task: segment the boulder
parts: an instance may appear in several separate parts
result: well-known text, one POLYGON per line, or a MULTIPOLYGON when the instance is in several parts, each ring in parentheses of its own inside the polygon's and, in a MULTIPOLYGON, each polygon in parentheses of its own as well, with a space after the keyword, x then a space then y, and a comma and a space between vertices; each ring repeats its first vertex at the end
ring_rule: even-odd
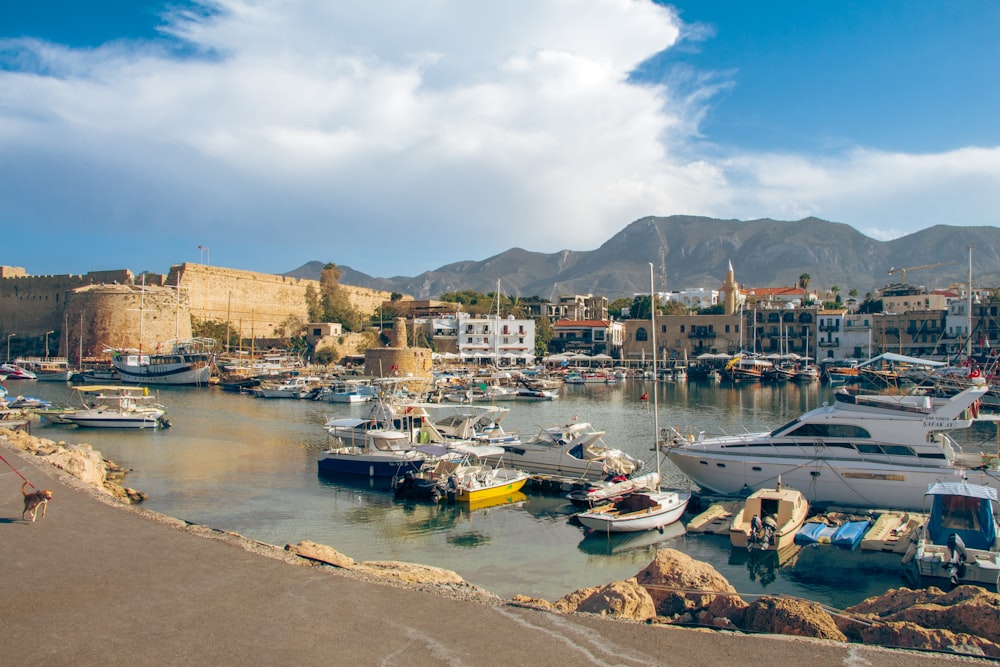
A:
POLYGON ((605 585, 578 590, 556 601, 553 606, 558 612, 582 612, 642 621, 656 617, 656 608, 648 591, 638 584, 637 579, 633 578, 628 580, 615 582, 605 585))
POLYGON ((513 605, 536 609, 544 611, 556 611, 555 607, 552 603, 545 599, 532 597, 520 594, 515 594, 509 602, 513 605))
POLYGON ((103 490, 106 476, 105 462, 100 453, 87 444, 79 444, 58 448, 50 453, 42 456, 43 460, 63 470, 69 474, 94 487, 103 490))
POLYGON ((940 650, 971 655, 981 655, 1000 659, 1000 644, 981 637, 960 633, 956 633, 946 629, 926 628, 910 622, 897 622, 891 621, 876 623, 860 631, 858 641, 890 647, 901 648, 911 648, 925 650, 940 650))
POLYGON ((908 588, 893 589, 882 595, 870 598, 845 610, 847 614, 860 618, 864 623, 838 619, 838 626, 855 641, 876 641, 867 639, 883 635, 892 640, 887 644, 917 648, 932 648, 968 644, 978 645, 988 656, 1000 657, 993 649, 1000 643, 1000 595, 972 585, 963 585, 947 592, 935 587, 912 590, 908 588), (981 646, 980 640, 984 641, 990 646, 981 646))
POLYGON ((395 580, 402 583, 417 585, 430 584, 439 585, 443 584, 458 585, 466 585, 465 580, 454 571, 425 565, 395 561, 364 561, 356 564, 352 569, 359 572, 380 578, 395 580))
POLYGON ((354 559, 339 552, 331 547, 313 542, 314 541, 304 540, 295 545, 287 544, 285 550, 310 560, 317 561, 340 568, 350 568, 354 567, 355 563, 354 559))
POLYGON ((744 612, 741 627, 747 631, 818 638, 844 642, 848 639, 838 628, 832 617, 817 604, 799 599, 764 596, 751 603, 744 612))
POLYGON ((745 608, 746 604, 738 595, 736 589, 710 564, 698 561, 679 551, 672 549, 660 549, 652 562, 635 576, 638 584, 648 591, 655 605, 658 614, 669 617, 705 609, 714 604, 713 616, 730 616, 745 608))

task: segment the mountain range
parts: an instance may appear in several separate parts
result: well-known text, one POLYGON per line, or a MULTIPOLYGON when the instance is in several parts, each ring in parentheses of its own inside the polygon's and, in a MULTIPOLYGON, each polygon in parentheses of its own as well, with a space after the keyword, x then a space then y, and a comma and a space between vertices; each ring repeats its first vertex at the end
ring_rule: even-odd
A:
MULTIPOLYGON (((972 251, 972 278, 976 287, 1000 285, 1000 228, 937 225, 888 242, 869 238, 848 225, 811 217, 795 221, 764 219, 745 221, 681 215, 665 217, 646 217, 633 221, 594 251, 563 250, 553 254, 514 248, 480 261, 466 259, 411 277, 374 278, 333 260, 342 271, 340 283, 400 293, 428 300, 449 292, 467 290, 488 293, 496 290, 499 279, 501 293, 523 297, 537 296, 554 301, 561 294, 595 294, 613 299, 649 293, 649 263, 653 263, 657 292, 696 288, 719 289, 731 262, 737 282, 746 287, 794 286, 802 274, 809 274, 811 289, 825 290, 837 285, 844 295, 855 288, 860 296, 901 279, 900 267, 906 271, 906 283, 933 289, 969 281, 969 247, 972 251)), ((325 262, 312 261, 284 275, 317 280, 325 262)))

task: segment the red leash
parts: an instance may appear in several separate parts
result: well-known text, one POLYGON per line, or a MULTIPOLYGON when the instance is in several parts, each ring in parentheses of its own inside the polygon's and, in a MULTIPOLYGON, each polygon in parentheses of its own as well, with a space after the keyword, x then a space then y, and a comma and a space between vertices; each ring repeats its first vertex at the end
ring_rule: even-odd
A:
POLYGON ((33 489, 37 488, 26 478, 12 465, 5 459, 0 455, 0 461, 2 461, 6 464, 23 480, 33 489))

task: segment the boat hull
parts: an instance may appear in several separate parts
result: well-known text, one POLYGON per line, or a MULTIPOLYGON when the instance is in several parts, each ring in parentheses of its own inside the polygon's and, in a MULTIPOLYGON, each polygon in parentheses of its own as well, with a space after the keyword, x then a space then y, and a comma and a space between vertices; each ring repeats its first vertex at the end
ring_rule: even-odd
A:
POLYGON ((939 481, 956 481, 963 475, 971 482, 1000 489, 1000 481, 982 470, 932 466, 921 468, 855 461, 839 461, 830 459, 784 458, 780 460, 731 456, 710 452, 677 448, 668 451, 668 459, 703 489, 724 495, 736 495, 748 488, 754 491, 769 487, 780 477, 783 483, 802 491, 810 503, 816 505, 829 504, 850 507, 920 510, 923 504, 924 493, 929 484, 939 481))
POLYGON ((162 426, 162 415, 150 415, 146 416, 136 415, 89 415, 79 412, 74 414, 67 414, 62 417, 63 422, 75 424, 80 427, 95 428, 146 429, 156 429, 162 426))
POLYGON ((474 489, 458 488, 454 495, 454 501, 459 502, 477 504, 513 495, 521 490, 528 479, 528 475, 520 475, 511 480, 505 480, 492 485, 474 489))
POLYGON ((635 532, 660 529, 677 521, 681 518, 691 497, 690 492, 669 492, 663 493, 633 494, 636 496, 647 497, 656 502, 657 506, 634 511, 617 511, 622 507, 618 504, 598 507, 575 515, 580 524, 592 531, 606 533, 618 533, 635 532))
POLYGON ((416 455, 404 457, 383 457, 372 455, 328 454, 318 461, 318 468, 320 473, 357 475, 369 477, 393 477, 402 476, 411 471, 415 472, 419 471, 425 461, 425 457, 416 455))

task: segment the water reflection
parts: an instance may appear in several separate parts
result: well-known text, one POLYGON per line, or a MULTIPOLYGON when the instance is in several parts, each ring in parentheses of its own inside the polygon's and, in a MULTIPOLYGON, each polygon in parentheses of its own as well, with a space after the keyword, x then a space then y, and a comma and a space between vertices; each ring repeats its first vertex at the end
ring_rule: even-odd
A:
POLYGON ((686 534, 683 522, 676 522, 663 528, 662 531, 654 530, 631 533, 613 533, 585 532, 583 540, 579 543, 578 548, 585 553, 592 555, 602 555, 611 556, 631 551, 640 550, 650 552, 650 559, 657 549, 663 547, 671 547, 674 540, 686 534))

